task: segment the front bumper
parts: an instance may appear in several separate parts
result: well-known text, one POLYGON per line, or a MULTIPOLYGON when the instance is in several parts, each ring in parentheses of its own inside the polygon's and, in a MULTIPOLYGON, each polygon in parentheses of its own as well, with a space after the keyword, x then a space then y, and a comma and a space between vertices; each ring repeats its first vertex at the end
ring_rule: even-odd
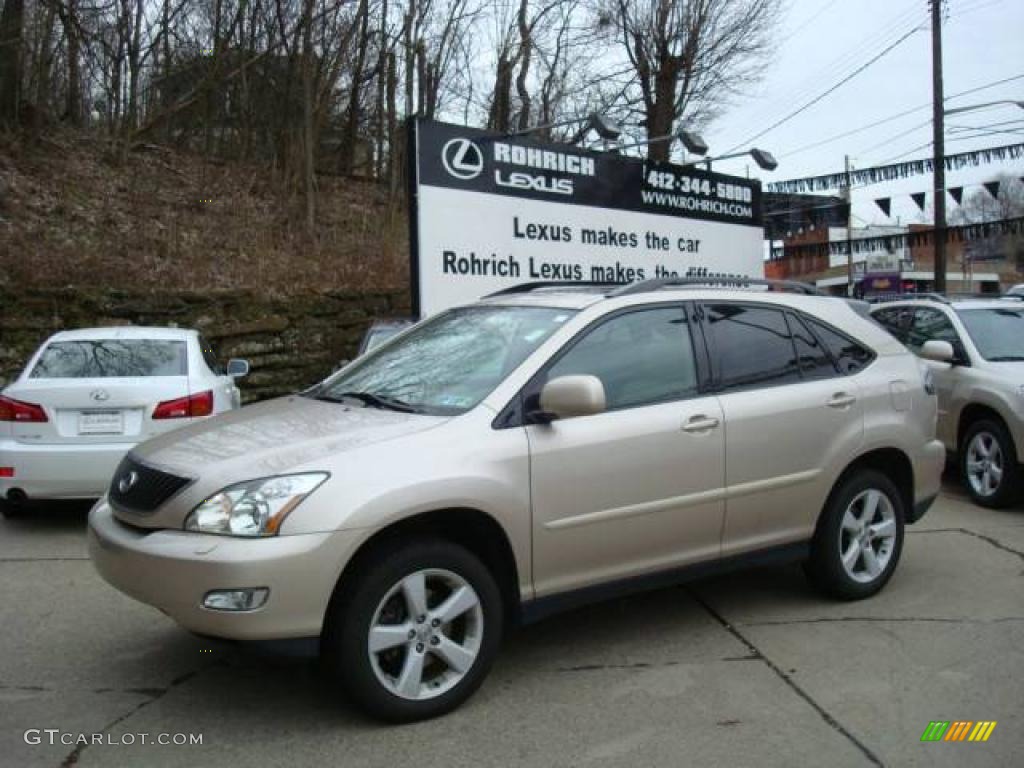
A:
POLYGON ((110 584, 131 597, 160 609, 183 627, 200 634, 239 640, 257 640, 319 636, 327 607, 339 575, 362 539, 358 530, 246 539, 174 530, 143 531, 116 521, 106 500, 101 500, 90 512, 88 534, 89 554, 100 575, 110 584), (208 610, 200 604, 210 590, 253 588, 264 587, 270 590, 266 603, 256 610, 241 612, 208 610))
POLYGON ((76 445, 58 444, 28 444, 9 439, 0 439, 0 466, 14 467, 14 477, 0 479, 0 497, 5 497, 8 491, 15 488, 22 490, 30 499, 97 498, 105 492, 120 460, 133 447, 133 443, 87 444, 76 445))
POLYGON ((945 466, 946 454, 945 448, 940 440, 929 440, 912 459, 914 483, 914 501, 912 509, 907 511, 908 516, 906 522, 913 523, 920 519, 928 510, 937 497, 941 489, 941 477, 945 466))

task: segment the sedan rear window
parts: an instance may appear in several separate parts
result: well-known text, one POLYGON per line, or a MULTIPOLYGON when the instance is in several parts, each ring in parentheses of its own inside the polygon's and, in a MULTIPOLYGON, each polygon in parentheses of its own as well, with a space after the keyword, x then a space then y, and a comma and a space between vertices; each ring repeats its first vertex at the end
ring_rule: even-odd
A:
POLYGON ((182 376, 188 373, 185 341, 134 339, 102 339, 98 340, 80 340, 53 342, 46 347, 30 374, 30 378, 43 379, 182 376))

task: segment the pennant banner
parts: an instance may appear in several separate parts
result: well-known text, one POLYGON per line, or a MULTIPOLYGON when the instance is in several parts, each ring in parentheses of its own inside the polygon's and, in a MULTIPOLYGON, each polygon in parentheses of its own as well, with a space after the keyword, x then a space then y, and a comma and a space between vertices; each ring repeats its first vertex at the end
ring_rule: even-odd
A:
POLYGON ((989 193, 994 199, 998 199, 998 195, 1000 186, 1000 181, 991 181, 983 183, 983 186, 989 193))
MULTIPOLYGON (((812 177, 775 182, 765 185, 765 190, 770 192, 803 193, 845 188, 849 177, 849 183, 854 186, 869 185, 933 172, 933 158, 924 158, 887 165, 854 170, 848 173, 844 171, 812 177)), ((1024 157, 1024 142, 948 155, 943 158, 946 170, 955 171, 963 168, 1024 157)))
POLYGON ((886 217, 890 217, 891 211, 891 198, 887 197, 875 199, 875 203, 884 214, 886 217))
MULTIPOLYGON (((1008 235, 1024 233, 1024 216, 981 223, 946 227, 946 242, 967 242, 1008 235)), ((880 251, 891 251, 897 248, 927 246, 934 243, 934 229, 923 229, 899 234, 853 239, 851 243, 854 254, 880 251)), ((797 255, 819 256, 824 255, 845 255, 849 253, 847 241, 838 240, 825 243, 814 243, 773 247, 771 253, 772 259, 797 255)))
POLYGON ((911 197, 914 202, 923 213, 925 208, 926 193, 922 192, 917 193, 912 193, 911 197))
POLYGON ((958 205, 962 205, 963 191, 963 186, 956 187, 952 187, 947 190, 951 196, 958 205))

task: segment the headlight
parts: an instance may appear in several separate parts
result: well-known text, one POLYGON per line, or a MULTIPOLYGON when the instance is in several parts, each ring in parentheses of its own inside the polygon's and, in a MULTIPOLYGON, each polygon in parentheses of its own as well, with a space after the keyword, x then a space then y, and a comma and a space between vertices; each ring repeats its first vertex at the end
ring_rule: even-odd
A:
POLYGON ((228 535, 254 537, 276 535, 285 517, 308 495, 327 479, 328 473, 310 473, 270 477, 240 483, 224 489, 204 501, 191 512, 184 523, 186 530, 228 535))

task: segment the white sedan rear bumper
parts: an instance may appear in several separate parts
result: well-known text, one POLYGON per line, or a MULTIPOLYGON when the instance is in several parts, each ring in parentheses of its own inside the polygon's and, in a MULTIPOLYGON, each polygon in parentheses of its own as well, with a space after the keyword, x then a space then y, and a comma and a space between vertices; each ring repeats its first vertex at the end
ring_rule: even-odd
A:
POLYGON ((67 445, 44 444, 34 445, 5 438, 0 440, 0 467, 14 467, 14 477, 0 477, 0 497, 5 498, 10 490, 19 489, 30 499, 98 498, 105 493, 116 467, 125 454, 134 446, 130 443, 67 445))

